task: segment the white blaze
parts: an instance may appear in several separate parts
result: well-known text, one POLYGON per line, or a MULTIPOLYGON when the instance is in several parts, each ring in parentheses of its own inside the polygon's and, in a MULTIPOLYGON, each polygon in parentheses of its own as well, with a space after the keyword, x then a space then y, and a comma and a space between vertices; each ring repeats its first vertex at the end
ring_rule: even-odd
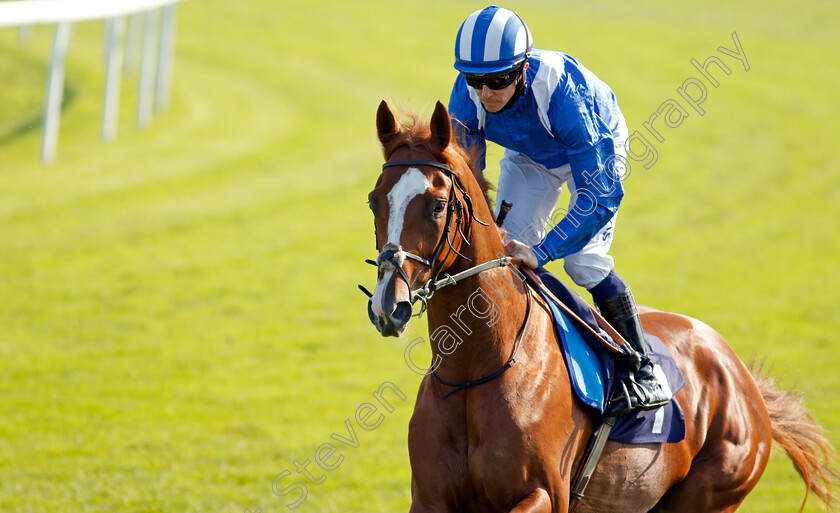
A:
POLYGON ((384 317, 385 315, 383 311, 383 305, 382 305, 384 296, 383 289, 389 281, 394 271, 386 271, 378 282, 374 291, 374 293, 371 299, 371 308, 374 314, 380 317, 384 317))
POLYGON ((390 209, 388 228, 388 241, 399 246, 404 223, 404 218, 407 207, 411 200, 417 196, 426 192, 430 185, 425 175, 417 167, 411 167, 405 172, 397 183, 387 195, 389 201, 390 209))
MULTIPOLYGON (((390 208, 388 226, 388 237, 387 242, 400 245, 401 235, 403 230, 405 213, 408 205, 412 199, 419 195, 424 194, 431 185, 425 175, 417 167, 411 167, 405 172, 387 195, 390 208)), ((371 307, 375 315, 383 317, 392 312, 385 313, 383 308, 384 294, 383 290, 391 278, 393 271, 386 271, 378 282, 371 300, 371 307)))

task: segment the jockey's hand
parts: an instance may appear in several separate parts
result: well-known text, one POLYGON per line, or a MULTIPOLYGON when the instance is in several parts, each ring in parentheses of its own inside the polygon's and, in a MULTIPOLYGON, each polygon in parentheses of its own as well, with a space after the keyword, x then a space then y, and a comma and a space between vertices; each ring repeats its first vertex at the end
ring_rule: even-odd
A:
POLYGON ((505 251, 506 255, 515 258, 519 258, 526 265, 531 268, 538 268, 538 263, 536 255, 533 249, 529 246, 517 240, 510 240, 505 246, 505 251))

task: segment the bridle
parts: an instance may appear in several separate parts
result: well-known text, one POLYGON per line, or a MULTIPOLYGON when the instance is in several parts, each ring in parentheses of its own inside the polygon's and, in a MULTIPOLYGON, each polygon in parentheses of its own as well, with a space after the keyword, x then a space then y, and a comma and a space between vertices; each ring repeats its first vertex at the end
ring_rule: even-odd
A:
MULTIPOLYGON (((472 260, 456 250, 449 236, 452 229, 452 222, 454 218, 457 232, 461 237, 464 244, 471 245, 463 230, 465 207, 469 216, 469 222, 474 221, 484 226, 490 226, 476 217, 471 199, 450 166, 441 162, 421 160, 402 160, 383 163, 383 172, 387 167, 402 166, 429 166, 443 170, 452 182, 447 201, 447 215, 443 232, 434 249, 432 257, 428 260, 414 253, 403 250, 398 244, 386 243, 376 260, 365 260, 377 267, 380 272, 393 269, 404 280, 409 291, 409 302, 412 306, 418 299, 422 304, 420 311, 411 317, 420 317, 427 307, 427 302, 438 289, 495 267, 503 267, 510 264, 510 259, 504 256, 472 267, 454 275, 444 273, 446 263, 452 253, 471 262, 472 260), (411 283, 401 264, 407 258, 421 264, 432 270, 432 274, 421 289, 412 292, 411 283), (457 195, 456 189, 462 194, 466 208, 457 195), (444 246, 448 247, 446 254, 440 259, 444 246)), ((512 355, 507 362, 494 372, 475 380, 464 382, 451 382, 441 379, 434 370, 432 374, 437 381, 454 389, 443 396, 446 398, 461 390, 488 382, 501 375, 515 363, 531 318, 532 294, 530 288, 526 285, 526 290, 528 299, 525 319, 520 329, 512 355)), ((370 299, 373 295, 363 286, 358 286, 370 299)), ((466 232, 470 232, 470 226, 466 226, 466 232)))
MULTIPOLYGON (((386 243, 376 260, 366 260, 382 271, 395 270, 409 289, 409 301, 412 305, 419 300, 421 304, 420 312, 411 315, 419 318, 426 309, 427 302, 434 294, 437 289, 447 285, 457 283, 458 280, 496 266, 504 265, 497 260, 491 261, 494 265, 481 264, 454 276, 446 274, 444 278, 440 278, 446 269, 446 263, 453 253, 468 261, 472 259, 462 254, 454 247, 451 237, 453 219, 455 223, 455 233, 459 235, 464 243, 470 245, 468 235, 472 220, 484 226, 490 226, 476 217, 471 197, 466 191, 452 168, 447 164, 435 161, 419 160, 386 161, 382 166, 383 171, 389 167, 404 166, 428 166, 443 170, 452 183, 448 196, 446 217, 443 231, 429 259, 424 258, 412 252, 403 250, 397 243, 386 243), (431 276, 419 290, 412 291, 411 282, 401 265, 406 258, 422 264, 431 270, 431 276), (466 229, 464 218, 465 210, 468 216, 466 229), (463 203, 456 193, 456 190, 462 195, 463 203)), ((360 285, 360 289, 371 298, 372 294, 360 285)))

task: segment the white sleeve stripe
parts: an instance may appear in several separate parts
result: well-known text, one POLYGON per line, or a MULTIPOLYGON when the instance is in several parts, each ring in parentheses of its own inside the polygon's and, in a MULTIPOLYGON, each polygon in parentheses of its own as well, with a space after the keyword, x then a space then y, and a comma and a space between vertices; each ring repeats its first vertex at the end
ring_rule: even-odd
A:
POLYGON ((550 135, 554 136, 548 116, 548 112, 552 95, 560 82, 560 76, 557 70, 562 70, 563 64, 562 59, 559 55, 549 52, 540 55, 540 66, 535 77, 532 86, 533 93, 538 107, 538 114, 541 122, 550 135))

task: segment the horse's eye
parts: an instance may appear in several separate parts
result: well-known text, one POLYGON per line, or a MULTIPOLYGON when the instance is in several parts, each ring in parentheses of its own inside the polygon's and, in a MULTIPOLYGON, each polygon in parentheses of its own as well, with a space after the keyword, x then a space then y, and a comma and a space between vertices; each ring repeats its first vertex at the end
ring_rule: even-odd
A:
POLYGON ((435 205, 434 213, 437 215, 441 214, 445 209, 446 205, 446 201, 444 200, 438 200, 435 205))

